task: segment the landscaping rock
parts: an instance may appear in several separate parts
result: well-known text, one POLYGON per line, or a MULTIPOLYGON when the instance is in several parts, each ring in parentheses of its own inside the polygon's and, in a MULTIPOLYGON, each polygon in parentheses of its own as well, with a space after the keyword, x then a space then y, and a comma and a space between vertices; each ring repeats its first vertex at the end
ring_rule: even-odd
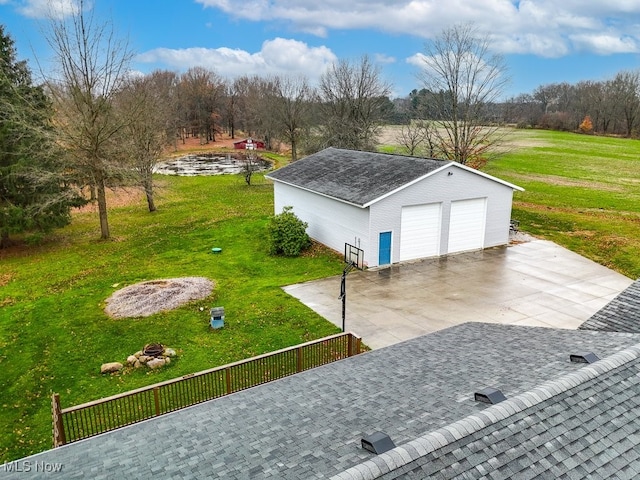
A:
POLYGON ((139 359, 140 363, 145 364, 154 357, 149 357, 145 355, 140 355, 138 358, 138 361, 139 359))
POLYGON ((161 367, 165 365, 166 361, 164 358, 153 358, 146 363, 147 366, 152 369, 156 369, 161 367))
POLYGON ((170 348, 165 348, 163 354, 165 356, 170 357, 174 357, 176 356, 176 352, 174 349, 170 348))
POLYGON ((135 365, 136 362, 138 362, 138 358, 134 355, 130 355, 127 359, 127 363, 132 366, 135 365))
POLYGON ((102 364, 100 371, 101 371, 101 374, 111 373, 116 372, 122 369, 124 365, 118 362, 110 362, 108 363, 102 364))

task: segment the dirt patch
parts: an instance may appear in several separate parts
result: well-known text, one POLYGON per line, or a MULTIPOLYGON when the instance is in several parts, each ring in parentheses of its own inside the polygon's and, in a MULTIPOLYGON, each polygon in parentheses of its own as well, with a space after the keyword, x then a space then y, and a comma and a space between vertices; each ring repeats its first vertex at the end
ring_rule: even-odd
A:
MULTIPOLYGON (((141 204, 146 201, 144 193, 141 189, 132 187, 118 187, 113 189, 110 189, 105 192, 107 208, 120 207, 132 205, 141 204)), ((82 207, 74 209, 72 213, 77 213, 98 212, 98 206, 96 201, 87 204, 82 207)))
POLYGON ((146 317, 162 311, 171 310, 191 301, 205 298, 210 295, 214 287, 214 283, 206 278, 202 277, 182 277, 184 278, 163 279, 144 282, 126 287, 117 291, 107 299, 105 312, 113 318, 146 317))
POLYGON ((559 176, 545 175, 531 175, 513 174, 512 176, 517 179, 542 182, 551 185, 586 188, 594 190, 617 192, 621 192, 625 190, 619 186, 600 182, 596 182, 581 180, 577 180, 559 176))
MULTIPOLYGON (((527 148, 547 146, 549 143, 541 139, 531 139, 526 130, 521 130, 505 127, 503 128, 498 128, 496 132, 497 136, 502 137, 500 144, 500 151, 512 151, 521 148, 527 148)), ((387 125, 382 128, 378 140, 380 144, 387 145, 399 145, 399 137, 403 127, 399 125, 387 125)))
POLYGON ((183 139, 185 140, 178 139, 176 143, 168 147, 163 155, 169 158, 187 153, 205 152, 225 150, 234 150, 234 143, 247 137, 238 134, 233 138, 226 134, 218 134, 215 141, 204 142, 198 137, 190 137, 183 139))

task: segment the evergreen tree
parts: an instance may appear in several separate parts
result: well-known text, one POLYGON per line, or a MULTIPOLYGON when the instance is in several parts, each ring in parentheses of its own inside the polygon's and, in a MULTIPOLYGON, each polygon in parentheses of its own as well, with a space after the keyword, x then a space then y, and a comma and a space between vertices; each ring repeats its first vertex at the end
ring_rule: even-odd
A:
POLYGON ((4 26, 0 25, 0 248, 9 245, 9 235, 26 232, 46 232, 70 223, 70 208, 83 204, 82 200, 69 185, 64 176, 60 153, 56 148, 53 136, 51 104, 42 87, 33 85, 30 71, 25 61, 17 61, 13 39, 5 32, 4 26))

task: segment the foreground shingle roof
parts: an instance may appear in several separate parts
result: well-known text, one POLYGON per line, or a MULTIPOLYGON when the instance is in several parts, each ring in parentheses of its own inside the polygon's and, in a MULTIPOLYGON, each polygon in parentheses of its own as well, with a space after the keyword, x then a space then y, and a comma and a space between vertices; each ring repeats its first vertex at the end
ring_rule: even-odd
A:
POLYGON ((640 280, 637 280, 580 326, 579 329, 617 332, 640 333, 640 280))
POLYGON ((554 478, 580 479, 593 478, 636 478, 640 477, 640 379, 640 344, 587 367, 566 375, 425 435, 352 468, 334 478, 345 480, 360 480, 380 478, 437 478, 442 479, 475 478, 509 479, 554 478))
POLYGON ((267 178, 286 183, 360 206, 365 205, 451 163, 449 161, 340 149, 330 147, 270 173, 267 178))
MULTIPOLYGON (((364 354, 92 438, 35 455, 30 462, 64 463, 63 478, 222 478, 233 479, 250 478, 307 479, 332 477, 364 462, 381 460, 359 447, 362 436, 378 430, 388 433, 398 447, 432 434, 452 451, 439 450, 438 466, 455 473, 458 467, 450 461, 471 449, 496 448, 494 457, 474 457, 483 467, 498 465, 492 478, 501 478, 506 460, 521 441, 545 442, 529 452, 541 452, 538 461, 545 465, 549 456, 558 455, 558 468, 565 468, 566 455, 577 441, 585 454, 592 449, 614 448, 610 454, 602 454, 598 463, 609 457, 621 468, 638 468, 636 457, 620 460, 616 446, 627 449, 628 443, 610 430, 613 425, 634 443, 638 441, 638 417, 629 413, 635 404, 628 392, 638 393, 637 361, 606 372, 567 361, 570 353, 593 351, 604 359, 640 343, 640 335, 468 323, 364 354), (472 400, 474 391, 487 386, 499 388, 514 406, 498 417, 502 403, 489 408, 472 400), (546 398, 549 383, 571 387, 546 398), (604 414, 606 429, 579 428, 585 422, 592 426, 604 414), (487 429, 480 431, 475 424, 467 425, 474 417, 483 418, 487 429), (467 430, 456 433, 460 421, 467 430), (587 374, 590 368, 600 372, 596 375, 587 374), (451 434, 437 434, 442 428, 451 434), (543 433, 550 428, 553 435, 543 433)), ((468 470, 468 478, 480 477, 483 469, 468 470)), ((23 473, 2 473, 9 478, 29 478, 23 473)), ((414 455, 404 461, 417 460, 414 455)))

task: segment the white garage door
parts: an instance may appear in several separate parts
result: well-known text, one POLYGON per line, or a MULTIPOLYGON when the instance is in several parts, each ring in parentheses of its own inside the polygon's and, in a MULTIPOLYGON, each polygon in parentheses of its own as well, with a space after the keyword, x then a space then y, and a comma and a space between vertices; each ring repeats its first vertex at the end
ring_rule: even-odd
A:
POLYGON ((439 244, 441 228, 441 203, 434 204, 428 204, 402 207, 401 216, 400 257, 400 261, 439 255, 439 244))
POLYGON ((450 226, 449 230, 448 253, 452 253, 471 250, 480 249, 484 247, 484 239, 486 216, 486 198, 479 198, 452 202, 451 207, 450 226))

